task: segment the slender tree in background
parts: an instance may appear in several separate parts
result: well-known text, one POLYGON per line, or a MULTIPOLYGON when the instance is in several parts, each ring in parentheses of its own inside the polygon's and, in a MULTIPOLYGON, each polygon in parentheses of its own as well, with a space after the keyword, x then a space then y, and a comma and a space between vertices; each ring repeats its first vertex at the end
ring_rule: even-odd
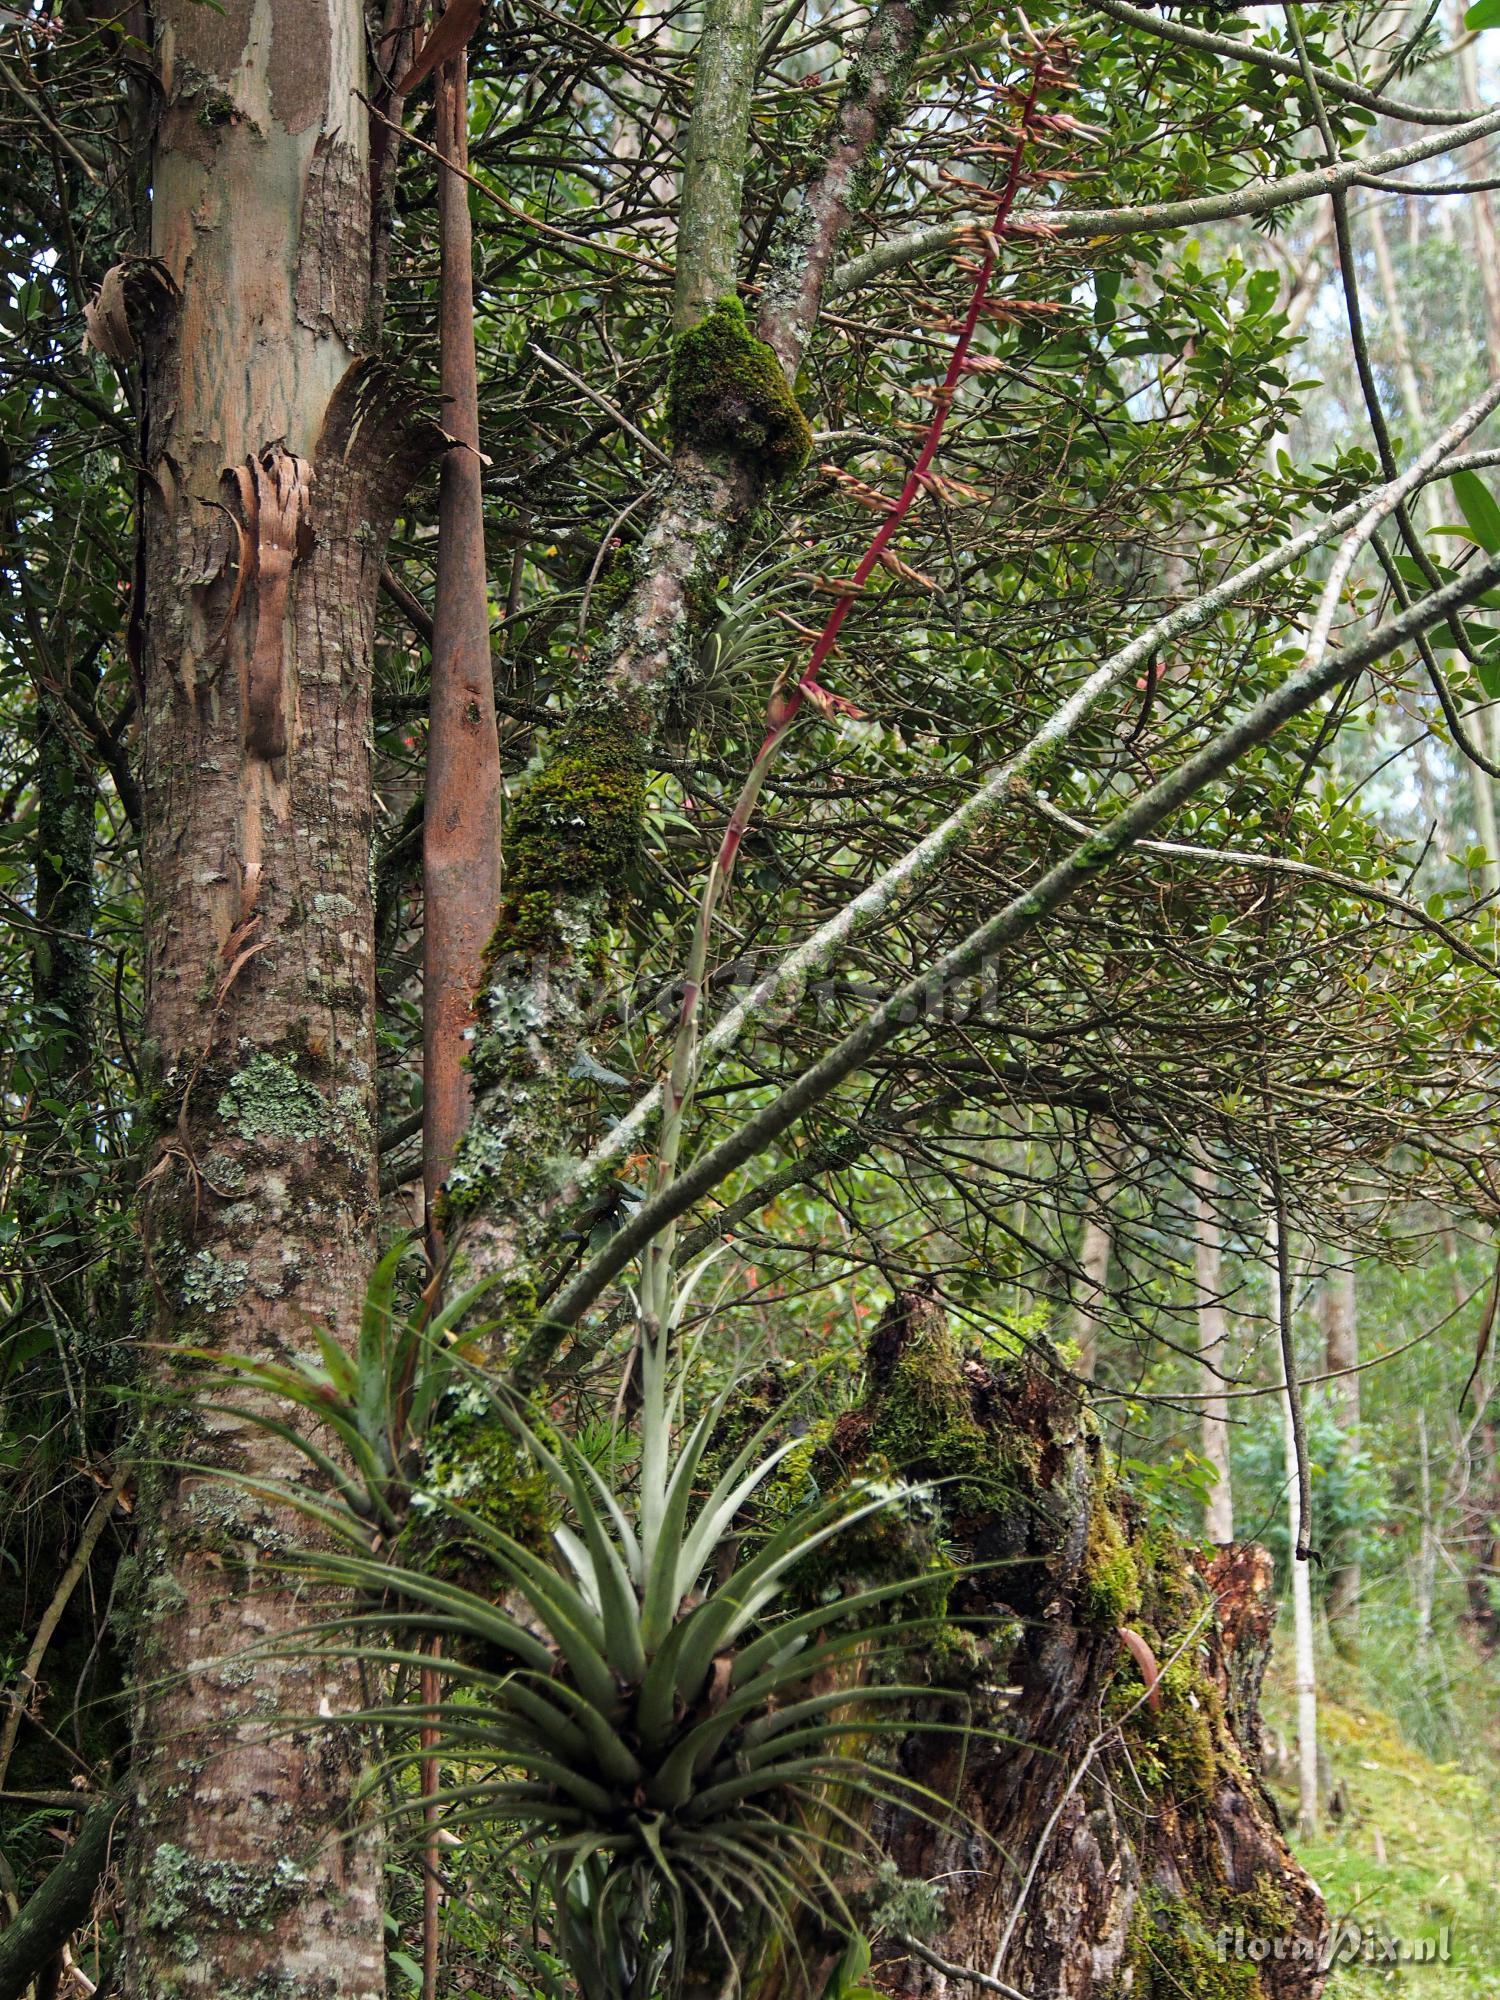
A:
MULTIPOLYGON (((1352 1258, 1336 1255, 1323 1279, 1320 1296, 1325 1368, 1333 1380, 1331 1386, 1339 1427, 1346 1449, 1355 1453, 1361 1448, 1361 1413, 1356 1273, 1352 1258)), ((1327 1610, 1334 1641, 1347 1651, 1358 1647, 1360 1617, 1361 1567, 1357 1552, 1336 1551, 1328 1582, 1327 1610)))
MULTIPOLYGON (((499 900, 501 774, 491 659, 473 301, 473 245, 468 180, 467 54, 462 44, 436 68, 436 145, 444 165, 438 172, 439 284, 442 421, 457 443, 444 453, 441 470, 423 843, 423 1167, 429 1249, 440 1256, 437 1204, 469 1115, 468 1053, 484 950, 494 925, 499 900)), ((434 25, 428 57, 447 27, 474 27, 476 9, 450 5, 434 25)))
POLYGON ((1267 1240, 1272 1324, 1284 1368, 1280 1400, 1285 1450, 1285 1484, 1293 1624, 1294 1680, 1297 1725, 1298 1823, 1305 1838, 1315 1836, 1320 1822, 1317 1680, 1311 1581, 1310 1522, 1305 1511, 1306 1479, 1306 1447, 1298 1414, 1295 1369, 1293 1359, 1295 1333, 1292 1310, 1295 1286, 1292 1246, 1280 1212, 1273 1212, 1268 1221, 1267 1240))
POLYGON ((1100 1336, 1105 1324, 1112 1239, 1107 1213, 1103 1212, 1110 1169, 1105 1165, 1090 1175, 1090 1199, 1084 1215, 1078 1258, 1080 1280, 1075 1322, 1078 1351, 1077 1371, 1083 1381, 1093 1381, 1098 1368, 1100 1336))
POLYGON ((1204 1504, 1204 1532, 1207 1540, 1220 1547, 1235 1540, 1230 1445, 1229 1405, 1225 1393, 1229 1359, 1224 1308, 1220 1226, 1216 1201, 1217 1179, 1212 1163, 1201 1151, 1195 1151, 1192 1163, 1194 1223, 1194 1273, 1197 1292, 1198 1351, 1201 1370, 1201 1450, 1215 1478, 1204 1504))

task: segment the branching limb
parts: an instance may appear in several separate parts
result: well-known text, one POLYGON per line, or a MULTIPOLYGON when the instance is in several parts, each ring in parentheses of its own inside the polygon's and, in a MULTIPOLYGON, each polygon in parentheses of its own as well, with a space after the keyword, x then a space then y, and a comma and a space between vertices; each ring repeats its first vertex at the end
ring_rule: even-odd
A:
MULTIPOLYGON (((1288 857, 1168 841, 1145 840, 1139 843, 1140 851, 1217 865, 1274 873, 1329 886, 1349 896, 1387 908, 1437 938, 1457 956, 1492 976, 1500 975, 1500 965, 1464 941, 1448 924, 1429 915, 1418 903, 1366 881, 1288 857)), ((1016 789, 1043 818, 1077 836, 1087 837, 1092 829, 1018 783, 1016 789)))
MULTIPOLYGON (((852 938, 911 896, 949 856, 980 834, 991 819, 1008 805, 1013 784, 1045 754, 1069 739, 1103 695, 1163 647, 1204 625, 1253 589, 1335 535, 1350 534, 1356 547, 1364 545, 1398 502, 1444 468, 1458 463, 1452 453, 1500 403, 1498 381, 1433 442, 1401 477, 1360 498, 1161 619, 1103 662, 1029 741, 992 772, 974 794, 783 959, 716 1023, 702 1041, 703 1062, 730 1049, 751 1022, 801 992, 831 963, 852 938)), ((657 1095, 643 1097, 607 1134, 579 1172, 585 1187, 616 1159, 637 1148, 658 1107, 657 1095)))
MULTIPOLYGON (((1168 16, 1151 13, 1124 0, 1093 0, 1098 10, 1123 24, 1160 39, 1296 77, 1302 74, 1300 62, 1294 57, 1245 42, 1239 38, 1211 33, 1168 16)), ((1448 127, 1463 122, 1464 113, 1438 107, 1415 105, 1390 98, 1327 69, 1316 67, 1311 70, 1319 86, 1329 98, 1361 106, 1398 121, 1448 127)))
POLYGON ((522 1360, 521 1373, 533 1380, 566 1332, 661 1229, 777 1139, 879 1050, 914 1024, 939 1012, 952 988, 980 971, 986 961, 1028 933, 1174 812, 1332 689, 1500 583, 1500 556, 1495 556, 1343 650, 1311 659, 1052 868, 1033 886, 937 960, 932 968, 908 981, 820 1059, 736 1131, 698 1157, 660 1196, 648 1200, 581 1270, 553 1303, 548 1322, 538 1328, 522 1360))
POLYGON ((0 1935, 0 2000, 20 2000, 88 1917, 95 1889, 108 1861, 111 1831, 121 1803, 111 1796, 93 1805, 85 1816, 76 1839, 10 1925, 0 1935))
MULTIPOLYGON (((1154 234, 1234 217, 1253 217, 1334 194, 1371 175, 1391 174, 1430 158, 1460 149, 1500 131, 1500 109, 1367 159, 1344 159, 1238 189, 1178 201, 1102 210, 1058 209, 1027 211, 1012 227, 1057 240, 1154 234)), ((952 249, 972 225, 962 217, 880 243, 831 273, 826 289, 830 298, 844 295, 905 264, 952 249)))

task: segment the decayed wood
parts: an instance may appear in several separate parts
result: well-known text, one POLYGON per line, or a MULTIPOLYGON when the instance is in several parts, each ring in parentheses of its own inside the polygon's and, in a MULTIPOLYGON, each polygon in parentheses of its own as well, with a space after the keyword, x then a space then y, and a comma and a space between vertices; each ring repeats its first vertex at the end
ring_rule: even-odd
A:
MULTIPOLYGON (((878 1936, 875 1985, 906 2000, 1006 1989, 1051 2000, 1158 2000, 1208 1992, 1237 1933, 1271 1940, 1250 2000, 1315 2000, 1323 1985, 1315 1957, 1326 1919, 1318 1892, 1291 1854, 1260 1776, 1258 1699, 1276 1608, 1270 1557, 1255 1545, 1191 1555, 1115 1486, 1099 1428, 1066 1371, 1023 1360, 995 1364, 955 1353, 935 1300, 920 1292, 898 1296, 870 1344, 865 1405, 840 1421, 814 1470, 822 1484, 903 1438, 915 1476, 942 1478, 944 1546, 975 1565, 953 1591, 948 1612, 974 1649, 936 1668, 928 1723, 942 1716, 960 1727, 905 1740, 897 1766, 952 1810, 882 1811, 873 1822, 877 1848, 897 1875, 851 1883, 878 1936), (893 1890, 935 1884, 935 1918, 906 1934, 893 1890)), ((756 2000, 782 1994, 774 1974, 756 2000)))

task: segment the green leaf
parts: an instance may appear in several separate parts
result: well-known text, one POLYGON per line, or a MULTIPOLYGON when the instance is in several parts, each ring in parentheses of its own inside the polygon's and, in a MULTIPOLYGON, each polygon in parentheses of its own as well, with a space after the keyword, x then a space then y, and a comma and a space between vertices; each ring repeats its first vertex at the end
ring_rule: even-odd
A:
MULTIPOLYGON (((1452 474, 1451 483, 1462 514, 1474 538, 1488 554, 1500 553, 1500 507, 1487 485, 1477 474, 1471 471, 1462 471, 1452 474)), ((1500 0, 1494 0, 1494 19, 1500 23, 1500 0)))
POLYGON ((1470 32, 1477 32, 1500 24, 1500 0, 1478 0, 1466 12, 1464 18, 1465 29, 1470 32))

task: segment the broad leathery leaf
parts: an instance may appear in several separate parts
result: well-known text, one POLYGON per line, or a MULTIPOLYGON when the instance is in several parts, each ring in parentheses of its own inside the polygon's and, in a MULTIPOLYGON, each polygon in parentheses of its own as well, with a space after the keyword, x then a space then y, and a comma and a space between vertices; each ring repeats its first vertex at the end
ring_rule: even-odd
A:
MULTIPOLYGON (((1484 481, 1473 471, 1460 471, 1451 475, 1451 483, 1461 511, 1473 537, 1488 554, 1500 553, 1500 506, 1484 481)), ((1496 0, 1496 19, 1500 22, 1500 0, 1496 0)))

